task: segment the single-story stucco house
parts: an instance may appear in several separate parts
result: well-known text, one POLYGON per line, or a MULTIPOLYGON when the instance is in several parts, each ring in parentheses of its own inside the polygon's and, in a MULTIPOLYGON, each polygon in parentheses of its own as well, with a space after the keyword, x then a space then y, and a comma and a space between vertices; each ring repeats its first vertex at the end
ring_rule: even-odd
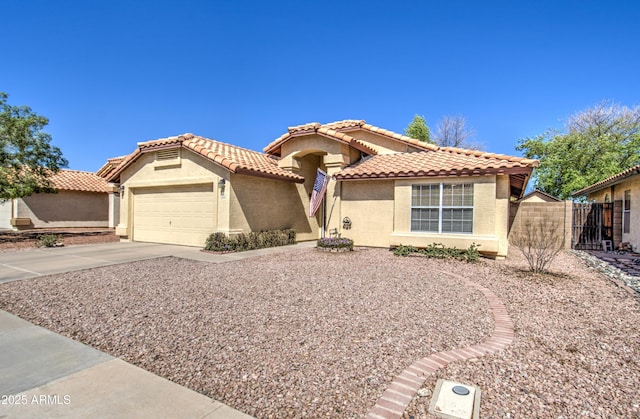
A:
POLYGON ((130 240, 201 246, 212 232, 232 233, 289 228, 296 229, 298 240, 315 240, 323 235, 338 234, 353 239, 356 245, 387 247, 399 244, 425 246, 434 242, 465 248, 476 242, 484 254, 499 257, 506 256, 510 201, 521 197, 537 161, 523 158, 449 147, 440 147, 370 125, 361 120, 346 120, 327 124, 313 123, 292 127, 283 135, 265 147, 262 153, 189 134, 143 142, 110 173, 106 180, 120 185, 120 220, 115 233, 130 240), (308 216, 310 200, 318 167, 330 176, 323 210, 312 217, 308 216))
POLYGON ((58 193, 37 193, 27 197, 9 200, 0 204, 0 228, 16 230, 21 229, 54 228, 83 227, 109 227, 109 196, 115 190, 105 179, 94 173, 74 170, 62 169, 49 178, 58 193))
MULTIPOLYGON (((640 210, 640 165, 637 165, 594 184, 586 187, 572 194, 573 197, 586 197, 588 201, 603 203, 614 203, 621 211, 621 242, 629 243, 634 251, 640 251, 640 210)), ((614 229, 618 223, 614 223, 614 229)))

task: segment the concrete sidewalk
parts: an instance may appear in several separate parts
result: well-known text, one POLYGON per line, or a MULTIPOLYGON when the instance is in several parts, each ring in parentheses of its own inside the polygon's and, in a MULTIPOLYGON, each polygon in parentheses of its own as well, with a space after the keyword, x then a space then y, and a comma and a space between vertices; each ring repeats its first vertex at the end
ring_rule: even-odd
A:
POLYGON ((251 417, 214 400, 99 351, 30 323, 0 309, 0 418, 176 418, 243 419, 251 417))
MULTIPOLYGON (((32 324, 0 309, 0 418, 178 418, 239 419, 251 417, 214 400, 78 342, 32 324)), ((222 255, 201 252, 196 248, 145 243, 115 243, 32 250, 0 254, 0 283, 38 277, 46 275, 159 257, 172 256, 216 263, 226 262, 264 255, 296 250, 315 246, 314 241, 295 245, 222 255)))

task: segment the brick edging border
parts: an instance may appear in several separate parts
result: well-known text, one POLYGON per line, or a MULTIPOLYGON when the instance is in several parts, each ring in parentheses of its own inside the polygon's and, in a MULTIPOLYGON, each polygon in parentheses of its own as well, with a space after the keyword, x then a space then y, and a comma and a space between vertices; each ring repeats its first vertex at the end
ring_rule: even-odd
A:
POLYGON ((438 370, 455 361, 462 361, 482 356, 486 354, 494 353, 509 346, 513 342, 514 336, 513 323, 507 312, 505 305, 492 291, 459 275, 447 272, 436 270, 443 274, 454 277, 462 281, 465 287, 480 291, 488 301, 494 318, 494 329, 492 335, 484 342, 463 348, 435 353, 416 361, 393 379, 376 403, 366 415, 365 419, 397 419, 401 418, 405 410, 427 378, 438 370))

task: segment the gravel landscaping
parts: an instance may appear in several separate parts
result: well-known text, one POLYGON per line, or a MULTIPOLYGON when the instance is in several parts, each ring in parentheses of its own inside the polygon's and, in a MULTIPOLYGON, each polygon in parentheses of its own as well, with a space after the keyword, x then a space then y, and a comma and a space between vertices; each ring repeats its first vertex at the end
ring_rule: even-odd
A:
MULTIPOLYGON (((522 271, 525 262, 514 252, 506 262, 487 263, 475 266, 473 280, 495 292, 504 302, 515 325, 515 339, 513 344, 505 350, 480 358, 475 362, 453 363, 438 371, 425 382, 424 388, 433 389, 438 377, 478 386, 482 389, 481 417, 502 418, 640 418, 640 305, 638 297, 614 284, 602 273, 589 267, 570 251, 559 255, 551 267, 553 275, 535 275, 522 271)), ((416 397, 405 412, 404 418, 435 418, 427 413, 430 397, 416 397)), ((444 264, 460 273, 459 265, 444 264)))
POLYGON ((393 376, 416 359, 435 352, 480 342, 492 331, 493 323, 487 303, 479 292, 467 290, 456 280, 433 272, 418 258, 398 258, 387 250, 362 250, 344 253, 326 253, 308 249, 217 265, 174 258, 163 258, 11 283, 0 287, 0 307, 40 325, 81 341, 257 417, 362 417, 375 402, 393 376))
MULTIPOLYGON (((640 300, 567 251, 552 264, 553 275, 533 275, 523 271, 524 261, 515 254, 506 261, 482 261, 476 264, 411 257, 396 257, 385 249, 360 249, 354 252, 328 253, 307 249, 217 265, 174 258, 163 258, 9 283, 0 285, 0 307, 35 323, 81 341, 257 417, 362 417, 368 412, 392 378, 417 359, 441 351, 468 346, 485 340, 492 333, 493 321, 487 304, 481 293, 467 289, 457 280, 433 269, 455 272, 492 290, 503 301, 515 325, 514 345, 497 353, 465 362, 454 362, 427 379, 424 387, 433 390, 438 377, 479 386, 482 390, 481 417, 620 417, 640 417, 640 333, 640 300)), ((415 397, 405 412, 405 418, 431 418, 426 412, 431 397, 415 397)))

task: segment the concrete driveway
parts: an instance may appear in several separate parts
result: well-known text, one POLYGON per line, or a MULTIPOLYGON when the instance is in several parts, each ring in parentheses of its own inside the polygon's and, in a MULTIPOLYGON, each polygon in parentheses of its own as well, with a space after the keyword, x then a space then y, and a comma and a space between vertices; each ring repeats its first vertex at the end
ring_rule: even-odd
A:
POLYGON ((290 250, 299 247, 310 247, 315 246, 315 242, 304 242, 295 245, 226 254, 215 254, 200 252, 201 248, 150 243, 132 242, 117 242, 112 243, 93 245, 83 245, 53 248, 43 248, 16 252, 0 253, 0 283, 32 278, 53 274, 67 272, 140 260, 171 256, 216 263, 234 261, 256 256, 290 250))

